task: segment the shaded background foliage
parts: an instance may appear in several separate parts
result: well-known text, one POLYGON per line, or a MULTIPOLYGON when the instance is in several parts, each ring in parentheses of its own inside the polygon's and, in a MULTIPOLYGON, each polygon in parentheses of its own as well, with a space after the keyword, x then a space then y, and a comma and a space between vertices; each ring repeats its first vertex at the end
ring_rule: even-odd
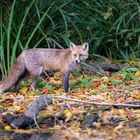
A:
POLYGON ((140 39, 139 35, 140 29, 140 3, 135 0, 17 0, 2 0, 0 3, 0 67, 2 76, 5 77, 9 71, 17 56, 24 50, 29 48, 40 47, 49 47, 66 48, 70 40, 78 44, 85 42, 85 41, 90 43, 90 59, 94 59, 94 54, 97 54, 115 58, 116 59, 126 59, 128 60, 132 57, 139 57, 140 39))

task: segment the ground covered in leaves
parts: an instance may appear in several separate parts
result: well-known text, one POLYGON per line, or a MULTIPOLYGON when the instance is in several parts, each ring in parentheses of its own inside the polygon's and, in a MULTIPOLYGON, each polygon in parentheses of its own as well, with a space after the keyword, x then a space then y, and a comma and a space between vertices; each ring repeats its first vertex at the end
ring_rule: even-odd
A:
POLYGON ((112 74, 107 71, 105 73, 106 76, 102 77, 94 73, 86 71, 82 71, 78 72, 72 74, 70 78, 70 91, 68 94, 64 94, 61 84, 60 77, 60 73, 56 73, 49 78, 44 77, 39 79, 36 84, 37 90, 33 92, 28 86, 28 81, 24 81, 21 86, 18 94, 12 91, 3 94, 0 100, 0 122, 1 126, 0 133, 0 137, 3 139, 8 139, 5 137, 9 137, 9 132, 11 138, 11 133, 18 134, 24 134, 24 138, 29 135, 35 134, 31 139, 41 134, 46 138, 45 134, 49 134, 50 139, 63 140, 89 140, 93 139, 102 140, 106 139, 109 140, 113 139, 118 140, 120 139, 125 140, 135 140, 140 139, 140 109, 137 109, 121 107, 113 108, 115 107, 97 106, 92 106, 88 104, 76 103, 71 101, 67 101, 60 99, 53 99, 53 104, 43 110, 39 113, 38 117, 42 117, 52 115, 56 121, 49 119, 44 123, 39 125, 40 128, 35 127, 35 128, 28 130, 16 129, 12 129, 8 124, 3 121, 2 116, 3 115, 9 112, 13 114, 19 115, 23 114, 28 105, 33 101, 40 95, 45 94, 52 96, 60 95, 69 98, 83 100, 89 102, 96 102, 103 103, 101 102, 112 103, 127 103, 140 104, 140 87, 139 89, 140 81, 140 71, 136 68, 126 67, 116 73, 112 73, 112 74), (61 120, 54 117, 56 116, 61 116, 61 120))

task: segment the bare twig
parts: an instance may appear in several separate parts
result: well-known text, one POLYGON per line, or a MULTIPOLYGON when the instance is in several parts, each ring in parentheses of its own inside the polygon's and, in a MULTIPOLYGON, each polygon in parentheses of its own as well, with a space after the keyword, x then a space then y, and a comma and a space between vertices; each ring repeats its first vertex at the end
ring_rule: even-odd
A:
POLYGON ((35 124, 40 131, 41 129, 38 124, 36 118, 36 116, 34 116, 34 120, 35 124))
POLYGON ((103 103, 94 102, 90 102, 76 99, 68 98, 61 96, 53 96, 50 98, 57 98, 69 101, 77 102, 87 104, 101 106, 109 106, 113 107, 111 106, 116 107, 123 107, 136 108, 140 108, 140 105, 133 104, 121 103, 107 103, 103 102, 103 103))

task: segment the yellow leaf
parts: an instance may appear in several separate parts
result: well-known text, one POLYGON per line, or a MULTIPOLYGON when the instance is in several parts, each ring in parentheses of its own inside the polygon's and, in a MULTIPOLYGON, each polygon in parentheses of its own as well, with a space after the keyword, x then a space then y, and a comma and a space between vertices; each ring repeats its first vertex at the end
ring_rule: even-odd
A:
POLYGON ((8 125, 7 124, 4 128, 4 130, 10 131, 11 129, 12 128, 8 125))
POLYGON ((52 128, 56 129, 60 128, 60 125, 54 125, 54 127, 52 128))
POLYGON ((69 110, 64 110, 63 113, 65 116, 68 112, 69 114, 69 110))
POLYGON ((24 87, 20 89, 19 92, 25 94, 27 93, 28 89, 27 87, 24 87))
POLYGON ((21 108, 21 106, 12 106, 8 108, 8 111, 13 111, 11 112, 19 111, 21 108))
POLYGON ((137 77, 139 77, 140 75, 140 70, 136 72, 135 75, 137 77))
POLYGON ((60 79, 61 73, 60 72, 56 72, 55 75, 55 77, 59 77, 60 79))
POLYGON ((73 114, 70 112, 65 115, 66 117, 65 122, 71 121, 69 120, 72 118, 73 114))
POLYGON ((140 99, 140 93, 138 93, 140 92, 136 93, 132 96, 136 99, 140 99))
POLYGON ((133 60, 131 61, 130 62, 131 65, 136 65, 136 61, 133 60))
POLYGON ((64 110, 63 113, 66 117, 65 122, 67 122, 72 118, 73 114, 68 110, 64 110))
POLYGON ((109 78, 106 76, 105 76, 100 79, 104 82, 109 82, 109 78))

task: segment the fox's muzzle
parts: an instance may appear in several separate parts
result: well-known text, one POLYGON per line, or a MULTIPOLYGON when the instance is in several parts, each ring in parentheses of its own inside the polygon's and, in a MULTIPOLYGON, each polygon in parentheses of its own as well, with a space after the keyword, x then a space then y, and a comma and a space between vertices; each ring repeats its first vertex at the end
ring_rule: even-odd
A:
POLYGON ((75 61, 78 65, 81 61, 79 60, 75 60, 75 61))

